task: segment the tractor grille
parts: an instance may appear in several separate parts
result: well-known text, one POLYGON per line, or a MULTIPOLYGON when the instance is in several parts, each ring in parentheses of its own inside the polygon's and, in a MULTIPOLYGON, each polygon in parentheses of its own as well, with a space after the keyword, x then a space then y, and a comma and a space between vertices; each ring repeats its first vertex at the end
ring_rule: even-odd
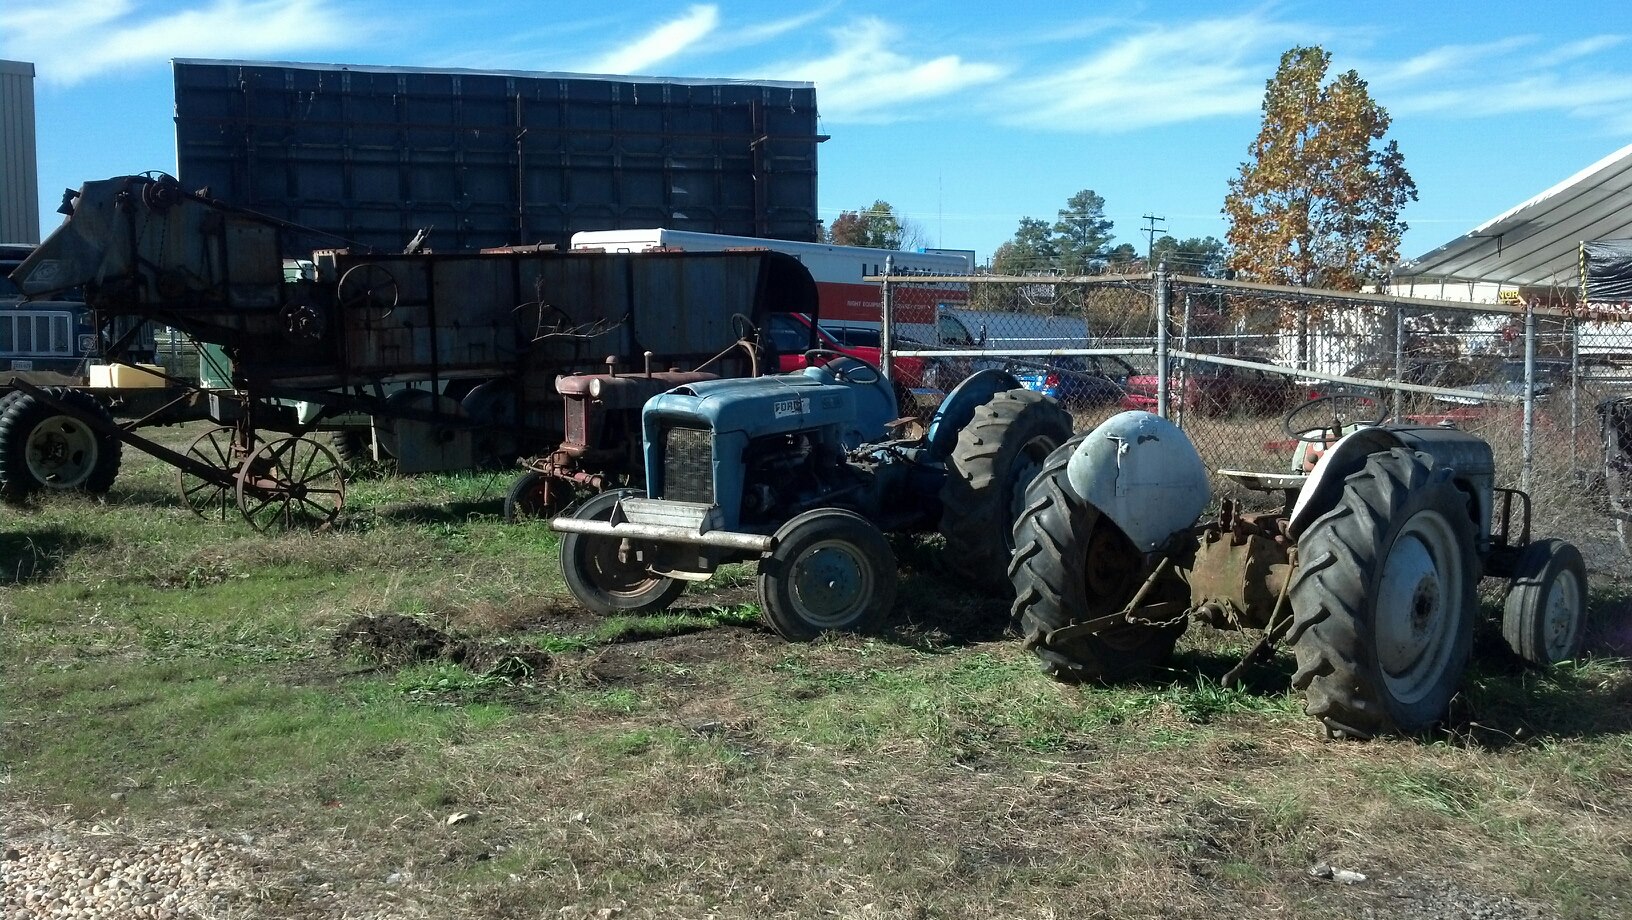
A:
POLYGON ((590 409, 590 400, 581 400, 568 399, 566 403, 565 422, 566 422, 564 443, 575 445, 587 445, 587 416, 590 409))
POLYGON ((712 503, 714 499, 712 485, 712 431, 677 427, 667 429, 663 463, 664 477, 664 493, 661 497, 668 500, 712 503))

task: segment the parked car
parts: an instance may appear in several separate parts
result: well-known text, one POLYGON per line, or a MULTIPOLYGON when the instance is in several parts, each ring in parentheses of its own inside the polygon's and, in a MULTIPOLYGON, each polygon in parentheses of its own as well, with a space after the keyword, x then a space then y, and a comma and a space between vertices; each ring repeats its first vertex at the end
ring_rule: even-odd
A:
MULTIPOLYGON (((935 333, 936 328, 926 324, 898 324, 893 330, 892 350, 921 350, 976 349, 978 344, 964 336, 958 337, 959 331, 967 329, 954 317, 944 314, 941 318, 941 335, 954 338, 943 338, 940 344, 932 344, 921 336, 935 333)), ((897 365, 903 360, 913 364, 921 364, 922 373, 918 374, 923 386, 948 391, 975 370, 976 361, 969 357, 899 358, 894 359, 897 365)), ((882 335, 880 324, 876 322, 822 319, 820 323, 821 330, 848 348, 880 350, 882 335)))
POLYGON ((1012 374, 1027 388, 1051 397, 1070 410, 1117 404, 1127 395, 1127 383, 1138 372, 1126 361, 1115 356, 1094 355, 1036 358, 1015 357, 996 365, 1012 374))
MULTIPOLYGON (((819 347, 862 360, 874 365, 880 365, 881 352, 877 346, 851 345, 841 341, 825 328, 813 325, 808 316, 792 313, 771 313, 768 331, 778 354, 778 370, 786 373, 809 365, 804 353, 809 349, 813 331, 819 347)), ((919 405, 902 405, 903 411, 913 411, 922 405, 936 403, 942 391, 933 359, 913 357, 896 357, 892 362, 894 379, 914 395, 919 405)))
MULTIPOLYGON (((1499 398, 1521 398, 1525 393, 1525 362, 1521 359, 1505 359, 1497 361, 1469 361, 1469 373, 1465 375, 1465 381, 1452 384, 1442 383, 1435 385, 1450 386, 1499 398)), ((1557 385, 1569 386, 1571 377, 1571 365, 1568 361, 1539 359, 1534 362, 1533 396, 1544 399, 1557 385)), ((1439 401, 1462 405, 1484 405, 1488 400, 1471 397, 1440 396, 1439 401)))
MULTIPOLYGON (((1244 413, 1265 414, 1286 411, 1301 401, 1302 394, 1292 376, 1267 370, 1206 362, 1193 362, 1187 374, 1170 377, 1169 390, 1172 403, 1183 410, 1210 416, 1244 413)), ((1159 378, 1154 374, 1130 376, 1126 384, 1127 394, 1120 403, 1123 408, 1155 411, 1159 378)), ((1272 366, 1270 361, 1258 357, 1238 356, 1242 359, 1272 366)))

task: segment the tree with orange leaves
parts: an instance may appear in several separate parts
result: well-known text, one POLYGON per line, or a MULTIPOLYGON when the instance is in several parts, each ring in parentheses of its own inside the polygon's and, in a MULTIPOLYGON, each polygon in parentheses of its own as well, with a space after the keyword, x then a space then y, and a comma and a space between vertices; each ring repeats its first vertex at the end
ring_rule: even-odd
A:
POLYGON ((1398 260, 1400 239, 1406 227, 1398 213, 1418 195, 1395 141, 1382 142, 1392 119, 1371 97, 1366 82, 1352 69, 1323 84, 1332 55, 1318 47, 1294 47, 1283 54, 1276 75, 1266 83, 1262 128, 1249 149, 1251 158, 1230 182, 1223 210, 1230 223, 1227 236, 1232 252, 1228 265, 1243 279, 1298 286, 1357 291, 1386 282, 1390 266, 1398 260))

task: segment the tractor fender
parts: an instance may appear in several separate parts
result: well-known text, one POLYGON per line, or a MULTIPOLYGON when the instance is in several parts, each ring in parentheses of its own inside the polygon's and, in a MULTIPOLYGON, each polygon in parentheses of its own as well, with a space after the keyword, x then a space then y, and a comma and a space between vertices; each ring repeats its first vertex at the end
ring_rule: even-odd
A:
POLYGON ((1343 494, 1343 484, 1347 477, 1364 469, 1368 456, 1404 445, 1389 429, 1382 427, 1365 427, 1347 434, 1325 449, 1299 492, 1287 523, 1287 534, 1294 540, 1315 520, 1336 506, 1343 494))
POLYGON ((1178 426, 1152 413, 1128 410, 1106 420, 1086 436, 1068 462, 1066 473, 1071 490, 1115 523, 1142 551, 1157 550, 1175 533, 1194 524, 1210 503, 1211 493, 1206 469, 1193 443, 1178 426))
POLYGON ((947 459, 957 444, 960 432, 972 421, 977 408, 990 402, 999 393, 1022 388, 1022 384, 1012 375, 999 369, 989 368, 974 373, 957 385, 936 410, 929 425, 926 441, 928 460, 935 462, 947 459))
POLYGON ((1363 428, 1344 436, 1323 453, 1298 495, 1286 526, 1287 535, 1295 540, 1316 520, 1336 506, 1342 498, 1344 481, 1351 475, 1365 469, 1368 456, 1400 447, 1428 454, 1436 466, 1454 469, 1457 481, 1474 501, 1473 511, 1476 528, 1481 537, 1488 536, 1492 511, 1491 489, 1494 481, 1494 467, 1490 445, 1476 436, 1452 427, 1390 424, 1363 428))

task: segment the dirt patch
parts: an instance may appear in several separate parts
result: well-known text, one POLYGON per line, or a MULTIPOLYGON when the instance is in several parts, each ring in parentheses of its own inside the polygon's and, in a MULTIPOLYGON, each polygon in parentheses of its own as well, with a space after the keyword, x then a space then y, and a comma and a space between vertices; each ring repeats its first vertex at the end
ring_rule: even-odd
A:
POLYGON ((635 685, 658 679, 674 682, 673 667, 689 668, 730 660, 746 662, 758 658, 763 651, 782 644, 780 639, 767 632, 746 627, 724 626, 675 635, 625 641, 599 649, 581 663, 580 670, 585 677, 598 684, 635 685))
POLYGON ((394 614, 359 616, 342 628, 331 641, 331 649, 338 654, 373 661, 388 667, 400 667, 438 660, 460 665, 475 673, 544 673, 551 666, 551 656, 544 651, 454 637, 415 618, 394 614))

